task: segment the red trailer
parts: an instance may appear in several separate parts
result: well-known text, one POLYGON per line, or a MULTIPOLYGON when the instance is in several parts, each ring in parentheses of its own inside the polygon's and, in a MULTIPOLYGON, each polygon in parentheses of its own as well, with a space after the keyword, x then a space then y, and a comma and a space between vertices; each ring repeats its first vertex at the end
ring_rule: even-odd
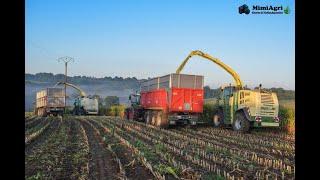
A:
POLYGON ((204 94, 203 87, 203 76, 182 74, 170 74, 168 75, 147 80, 141 83, 141 90, 139 96, 135 95, 134 97, 139 99, 134 99, 130 97, 132 103, 132 106, 126 110, 128 120, 129 119, 139 118, 149 124, 161 127, 165 127, 169 125, 184 124, 190 124, 194 125, 197 124, 198 118, 203 111, 204 94))

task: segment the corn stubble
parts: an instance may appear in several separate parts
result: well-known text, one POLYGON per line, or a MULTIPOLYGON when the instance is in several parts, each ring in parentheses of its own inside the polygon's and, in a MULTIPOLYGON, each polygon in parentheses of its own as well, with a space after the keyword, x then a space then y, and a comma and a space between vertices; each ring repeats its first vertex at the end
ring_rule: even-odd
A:
POLYGON ((250 134, 241 134, 230 130, 208 127, 188 128, 178 127, 180 128, 163 129, 144 124, 140 122, 124 120, 118 117, 99 116, 59 117, 41 118, 35 121, 36 117, 28 116, 25 120, 26 124, 30 123, 26 129, 26 146, 28 150, 25 161, 26 167, 26 179, 60 178, 85 179, 92 179, 95 170, 99 174, 104 173, 106 176, 111 173, 118 179, 135 179, 139 177, 146 179, 263 179, 295 179, 295 155, 294 136, 284 135, 265 131, 261 132, 257 131, 250 134), (94 151, 90 141, 92 137, 96 138, 99 147, 104 153, 94 151), (103 163, 99 164, 100 170, 93 166, 91 162, 101 162, 93 158, 104 158, 103 163), (99 156, 92 156, 92 153, 98 153, 99 156), (106 168, 108 172, 102 172, 106 168), (92 132, 87 130, 91 128, 92 132))

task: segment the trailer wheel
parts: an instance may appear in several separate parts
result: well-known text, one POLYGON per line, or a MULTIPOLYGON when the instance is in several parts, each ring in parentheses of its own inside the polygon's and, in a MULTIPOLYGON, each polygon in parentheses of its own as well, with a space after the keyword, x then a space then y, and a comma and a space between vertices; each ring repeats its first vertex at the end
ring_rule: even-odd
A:
POLYGON ((218 109, 217 113, 214 115, 213 119, 213 123, 215 127, 222 127, 224 125, 224 121, 223 112, 221 109, 218 109))
POLYGON ((235 119, 232 124, 233 128, 235 131, 244 132, 248 132, 250 128, 250 123, 246 118, 243 113, 238 112, 237 114, 236 112, 236 116, 235 119))
POLYGON ((168 114, 164 111, 163 110, 158 113, 160 113, 161 121, 161 125, 159 125, 163 128, 168 128, 169 127, 168 114))
POLYGON ((160 111, 155 111, 155 125, 158 127, 162 126, 161 125, 161 116, 160 111))
POLYGON ((36 115, 41 116, 42 116, 42 109, 40 107, 37 112, 38 114, 36 115))
POLYGON ((45 109, 46 108, 42 108, 42 117, 46 117, 48 114, 45 109))
POLYGON ((168 125, 166 114, 161 110, 162 111, 156 111, 154 112, 155 122, 155 126, 162 128, 166 128, 168 125))
POLYGON ((156 120, 157 116, 156 118, 157 112, 155 111, 150 111, 151 124, 154 126, 158 125, 156 123, 156 122, 157 118, 156 120))
POLYGON ((150 111, 146 111, 145 116, 145 120, 146 124, 151 124, 150 111))

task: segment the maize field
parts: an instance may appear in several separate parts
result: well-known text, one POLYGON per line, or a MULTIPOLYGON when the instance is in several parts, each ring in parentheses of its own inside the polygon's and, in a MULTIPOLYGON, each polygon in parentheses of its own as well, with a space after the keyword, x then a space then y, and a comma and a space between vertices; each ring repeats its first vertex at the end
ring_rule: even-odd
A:
POLYGON ((270 130, 257 130, 244 134, 227 129, 208 127, 178 127, 166 129, 151 126, 140 122, 124 120, 118 117, 100 116, 75 116, 53 117, 36 117, 28 114, 25 118, 25 179, 32 179, 224 179, 228 180, 263 179, 295 179, 295 141, 294 136, 270 130))

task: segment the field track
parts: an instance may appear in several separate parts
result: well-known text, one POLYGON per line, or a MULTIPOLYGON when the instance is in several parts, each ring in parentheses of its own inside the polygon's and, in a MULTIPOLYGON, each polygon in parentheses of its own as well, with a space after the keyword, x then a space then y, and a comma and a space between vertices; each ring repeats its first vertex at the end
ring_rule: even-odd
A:
POLYGON ((89 175, 90 179, 107 179, 108 177, 112 179, 116 179, 119 175, 119 167, 117 162, 110 151, 107 150, 98 130, 94 127, 87 121, 81 121, 82 126, 83 126, 87 136, 89 144, 89 154, 90 158, 89 163, 89 175))
POLYGON ((134 154, 134 152, 124 144, 122 143, 118 140, 112 137, 111 133, 108 133, 103 126, 99 123, 95 121, 89 119, 88 121, 96 128, 97 128, 102 135, 107 139, 108 143, 119 158, 121 163, 124 167, 125 171, 125 176, 129 179, 152 179, 153 177, 152 173, 145 167, 142 163, 135 159, 134 154))

